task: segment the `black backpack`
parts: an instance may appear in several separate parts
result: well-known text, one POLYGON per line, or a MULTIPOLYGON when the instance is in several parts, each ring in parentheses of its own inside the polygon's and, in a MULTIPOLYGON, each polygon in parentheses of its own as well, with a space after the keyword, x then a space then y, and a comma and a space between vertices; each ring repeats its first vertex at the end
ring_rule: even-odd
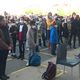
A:
POLYGON ((55 79, 56 73, 56 64, 55 64, 52 62, 48 62, 48 66, 46 72, 45 71, 42 75, 42 79, 46 80, 50 80, 55 79))

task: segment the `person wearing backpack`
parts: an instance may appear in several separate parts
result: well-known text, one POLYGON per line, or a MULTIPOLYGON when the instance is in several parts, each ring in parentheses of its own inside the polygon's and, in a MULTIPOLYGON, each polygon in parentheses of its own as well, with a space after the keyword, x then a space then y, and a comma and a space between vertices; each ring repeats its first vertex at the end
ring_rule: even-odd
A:
POLYGON ((50 28, 50 41, 51 49, 51 53, 52 55, 56 55, 55 50, 56 52, 56 46, 58 42, 58 34, 56 29, 56 25, 54 25, 54 22, 53 24, 50 28))

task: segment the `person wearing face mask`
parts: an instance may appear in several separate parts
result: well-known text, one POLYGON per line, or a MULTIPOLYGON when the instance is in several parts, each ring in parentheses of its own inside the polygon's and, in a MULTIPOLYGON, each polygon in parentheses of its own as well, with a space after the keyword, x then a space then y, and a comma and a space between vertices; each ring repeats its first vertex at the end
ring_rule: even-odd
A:
POLYGON ((21 16, 19 23, 17 24, 18 30, 18 35, 19 47, 19 52, 20 54, 18 58, 19 59, 23 60, 24 58, 25 46, 26 42, 26 38, 27 30, 28 30, 27 26, 24 22, 24 20, 21 16))
MULTIPOLYGON (((35 38, 36 34, 35 36, 35 30, 36 26, 35 25, 35 21, 31 20, 33 21, 30 21, 30 28, 27 33, 27 38, 29 49, 29 59, 35 52, 36 45, 35 38)), ((27 67, 29 64, 29 60, 26 65, 27 67)))
POLYGON ((71 23, 71 31, 69 32, 71 32, 70 36, 69 45, 71 49, 72 44, 71 43, 73 37, 73 47, 75 50, 76 46, 75 47, 77 33, 76 30, 77 32, 77 24, 76 13, 74 13, 72 14, 71 23))
POLYGON ((55 23, 55 19, 53 19, 52 14, 50 11, 48 14, 47 22, 46 20, 47 26, 47 34, 48 46, 49 50, 50 48, 50 40, 49 42, 50 36, 50 27, 53 23, 54 21, 55 23))

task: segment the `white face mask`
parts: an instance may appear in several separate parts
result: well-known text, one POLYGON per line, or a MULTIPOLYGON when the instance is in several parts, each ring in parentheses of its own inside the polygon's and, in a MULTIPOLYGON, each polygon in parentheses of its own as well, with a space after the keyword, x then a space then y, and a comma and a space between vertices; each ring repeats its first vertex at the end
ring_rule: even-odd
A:
POLYGON ((48 16, 49 19, 52 19, 52 16, 48 16))
POLYGON ((55 29, 56 28, 59 26, 55 25, 55 29))
POLYGON ((32 26, 33 29, 37 27, 36 26, 32 26))
POLYGON ((54 19, 58 18, 56 17, 58 16, 54 16, 54 19))
POLYGON ((76 17, 76 15, 73 15, 74 20, 76 17))
POLYGON ((20 19, 20 23, 23 23, 25 21, 21 20, 20 19))
POLYGON ((42 21, 41 17, 40 19, 39 17, 39 21, 42 21))

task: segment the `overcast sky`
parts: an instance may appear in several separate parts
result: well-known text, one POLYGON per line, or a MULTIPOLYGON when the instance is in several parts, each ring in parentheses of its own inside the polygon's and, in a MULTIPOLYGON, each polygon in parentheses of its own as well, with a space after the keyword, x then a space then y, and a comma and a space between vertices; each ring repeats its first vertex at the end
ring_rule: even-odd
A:
POLYGON ((78 7, 79 9, 80 5, 79 7, 80 1, 80 0, 0 0, 0 12, 7 11, 11 13, 17 13, 17 14, 22 12, 26 9, 33 8, 38 8, 43 10, 44 11, 50 10, 53 5, 59 4, 58 7, 62 7, 65 6, 62 4, 69 4, 67 5, 74 7, 72 8, 78 7), (62 5, 63 6, 61 6, 61 5, 62 5))

